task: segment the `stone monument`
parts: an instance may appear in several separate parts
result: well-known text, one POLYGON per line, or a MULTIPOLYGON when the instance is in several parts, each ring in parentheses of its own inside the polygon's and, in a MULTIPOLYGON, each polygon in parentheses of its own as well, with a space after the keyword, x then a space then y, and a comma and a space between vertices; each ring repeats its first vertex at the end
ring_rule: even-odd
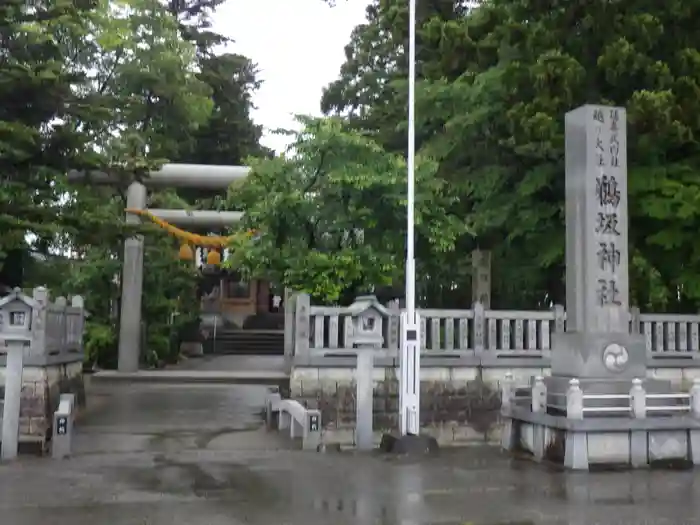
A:
POLYGON ((626 147, 626 113, 623 108, 585 105, 566 114, 566 331, 553 336, 550 378, 534 377, 529 389, 515 389, 511 377, 504 382, 502 391, 503 449, 525 448, 537 460, 561 461, 566 468, 586 470, 592 464, 622 464, 641 469, 656 461, 681 460, 700 465, 700 380, 695 382, 690 392, 672 392, 670 382, 646 378, 647 354, 644 338, 630 329, 628 262, 627 166, 626 147))
POLYGON ((552 397, 560 397, 568 389, 570 379, 578 378, 583 391, 593 390, 599 393, 628 392, 632 378, 646 378, 646 348, 643 336, 630 333, 630 318, 628 264, 628 242, 626 112, 624 108, 585 105, 568 113, 565 120, 566 136, 566 333, 554 334, 551 368, 552 377, 546 379, 547 390, 550 395, 549 405, 559 405, 552 397))
POLYGON ((472 251, 472 303, 480 302, 485 309, 491 309, 491 251, 477 250, 472 251))

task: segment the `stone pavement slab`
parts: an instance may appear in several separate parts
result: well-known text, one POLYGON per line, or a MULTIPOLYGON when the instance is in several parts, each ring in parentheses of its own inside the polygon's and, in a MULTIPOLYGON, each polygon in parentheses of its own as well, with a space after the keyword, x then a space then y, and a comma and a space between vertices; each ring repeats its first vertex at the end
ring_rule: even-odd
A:
POLYGON ((700 486, 694 471, 666 471, 594 473, 565 473, 507 457, 494 448, 483 447, 443 450, 435 457, 420 460, 350 452, 321 454, 293 450, 286 439, 263 429, 260 414, 266 388, 252 385, 118 385, 92 392, 94 404, 78 425, 75 458, 62 461, 27 456, 15 463, 0 465, 0 525, 21 525, 236 525, 241 523, 267 525, 361 525, 556 524, 700 524, 700 486))

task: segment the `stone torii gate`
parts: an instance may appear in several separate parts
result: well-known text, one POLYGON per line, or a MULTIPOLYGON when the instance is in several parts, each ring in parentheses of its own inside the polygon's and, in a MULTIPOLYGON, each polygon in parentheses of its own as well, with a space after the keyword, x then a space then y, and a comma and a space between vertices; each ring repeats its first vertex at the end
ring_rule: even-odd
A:
MULTIPOLYGON (((146 210, 151 214, 176 226, 219 227, 235 224, 244 214, 239 211, 199 211, 160 209, 147 209, 147 187, 170 187, 206 189, 226 189, 235 181, 245 179, 251 169, 244 166, 199 165, 189 164, 164 164, 161 169, 152 172, 142 182, 134 181, 128 186, 126 208, 137 210, 146 210)), ((144 244, 143 236, 136 236, 125 240, 122 285, 119 340, 118 345, 118 371, 125 373, 135 372, 139 369, 140 332, 142 313, 143 264, 144 244)), ((69 181, 88 181, 94 184, 113 185, 119 182, 119 178, 111 174, 103 172, 92 172, 88 174, 74 170, 68 173, 69 181)), ((136 214, 126 213, 127 224, 138 224, 142 220, 136 214)))

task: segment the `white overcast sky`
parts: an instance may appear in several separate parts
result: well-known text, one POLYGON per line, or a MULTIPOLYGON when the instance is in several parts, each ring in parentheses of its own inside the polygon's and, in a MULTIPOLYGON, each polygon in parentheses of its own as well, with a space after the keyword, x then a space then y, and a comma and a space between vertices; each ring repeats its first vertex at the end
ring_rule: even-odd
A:
POLYGON ((344 60, 344 47, 349 41, 351 31, 365 19, 365 9, 370 0, 337 0, 337 5, 331 8, 322 0, 229 0, 217 9, 214 26, 217 31, 236 40, 227 49, 246 56, 258 64, 263 85, 253 101, 257 107, 253 114, 255 122, 264 126, 263 144, 279 151, 286 145, 285 137, 271 135, 268 130, 293 127, 293 114, 320 114, 320 100, 323 88, 337 77, 344 60))

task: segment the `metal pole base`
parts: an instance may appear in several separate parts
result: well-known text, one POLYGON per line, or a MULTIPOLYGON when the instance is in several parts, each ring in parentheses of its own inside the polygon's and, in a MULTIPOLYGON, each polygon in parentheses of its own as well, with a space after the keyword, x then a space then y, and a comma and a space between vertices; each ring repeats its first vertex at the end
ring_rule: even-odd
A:
POLYGON ((400 387, 400 433, 404 436, 409 434, 418 435, 420 428, 420 343, 421 339, 420 328, 420 318, 417 312, 409 319, 407 312, 402 312, 401 317, 401 352, 399 389, 400 387))

